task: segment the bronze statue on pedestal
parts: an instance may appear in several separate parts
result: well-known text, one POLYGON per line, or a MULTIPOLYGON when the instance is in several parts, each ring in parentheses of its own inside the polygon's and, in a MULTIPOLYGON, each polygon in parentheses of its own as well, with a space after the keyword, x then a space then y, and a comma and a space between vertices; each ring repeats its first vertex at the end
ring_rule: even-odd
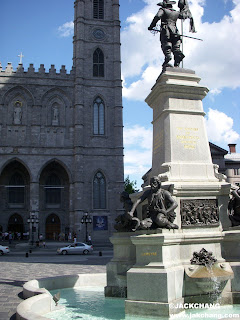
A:
POLYGON ((190 32, 196 32, 191 12, 190 12, 187 0, 179 0, 178 5, 180 11, 174 10, 172 5, 176 3, 175 1, 163 0, 164 1, 157 4, 160 8, 147 30, 160 32, 160 37, 161 47, 164 54, 165 58, 163 65, 163 72, 167 67, 171 67, 173 66, 169 63, 172 58, 171 54, 173 53, 174 59, 174 67, 179 67, 180 63, 183 59, 185 57, 180 48, 182 40, 181 37, 184 35, 180 35, 176 24, 178 19, 184 20, 188 18, 190 19, 190 32), (161 20, 161 25, 160 30, 156 29, 156 25, 159 20, 161 20))

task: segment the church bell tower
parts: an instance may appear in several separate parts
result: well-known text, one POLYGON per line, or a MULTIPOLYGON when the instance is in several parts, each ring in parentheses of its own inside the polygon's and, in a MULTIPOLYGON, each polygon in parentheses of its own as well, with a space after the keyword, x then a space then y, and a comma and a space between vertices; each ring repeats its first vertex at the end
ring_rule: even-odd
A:
POLYGON ((100 238, 108 237, 113 230, 113 222, 122 206, 119 200, 119 194, 123 189, 123 135, 122 112, 122 85, 121 76, 120 41, 119 0, 76 0, 74 4, 75 8, 74 21, 73 56, 74 96, 74 136, 75 178, 74 187, 75 199, 72 208, 72 223, 81 229, 81 218, 86 211, 93 217, 93 231, 100 238), (101 223, 105 223, 103 233, 97 231, 101 223))

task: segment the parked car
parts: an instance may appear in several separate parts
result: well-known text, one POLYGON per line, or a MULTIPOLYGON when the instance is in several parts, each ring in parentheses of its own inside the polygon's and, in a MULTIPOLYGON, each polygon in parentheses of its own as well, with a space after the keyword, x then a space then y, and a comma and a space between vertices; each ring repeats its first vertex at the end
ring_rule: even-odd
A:
POLYGON ((9 247, 4 246, 0 245, 0 255, 2 255, 10 252, 9 247))
POLYGON ((87 254, 93 251, 93 247, 94 246, 83 243, 77 242, 78 243, 74 243, 62 248, 58 248, 57 251, 58 254, 64 254, 62 255, 71 254, 87 254))

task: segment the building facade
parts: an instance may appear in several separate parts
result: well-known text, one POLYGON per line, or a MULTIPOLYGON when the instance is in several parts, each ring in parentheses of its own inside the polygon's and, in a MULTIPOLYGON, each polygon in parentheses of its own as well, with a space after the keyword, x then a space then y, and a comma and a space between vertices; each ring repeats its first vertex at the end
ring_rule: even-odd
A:
POLYGON ((225 175, 227 179, 225 180, 228 182, 232 184, 233 185, 240 186, 240 154, 236 152, 236 144, 228 144, 229 148, 229 151, 223 149, 216 145, 212 143, 209 143, 212 159, 214 164, 217 164, 219 167, 219 173, 221 173, 225 175))
POLYGON ((240 187, 240 154, 236 152, 236 144, 229 144, 229 153, 225 155, 224 160, 225 158, 225 165, 226 169, 225 173, 227 177, 227 181, 231 183, 232 185, 236 185, 240 187))
POLYGON ((0 230, 25 233, 31 229, 28 220, 31 215, 38 219, 35 236, 41 232, 46 239, 57 238, 60 233, 65 235, 76 233, 79 240, 85 239, 85 227, 80 221, 87 212, 91 217, 92 223, 87 227, 93 241, 106 242, 113 231, 114 220, 123 208, 118 196, 123 189, 123 135, 122 112, 122 95, 120 42, 119 0, 99 0, 87 1, 75 0, 74 6, 73 68, 68 74, 64 65, 58 74, 53 64, 47 73, 43 65, 36 71, 32 63, 26 71, 20 63, 15 71, 10 63, 5 69, 0 68, 0 230))

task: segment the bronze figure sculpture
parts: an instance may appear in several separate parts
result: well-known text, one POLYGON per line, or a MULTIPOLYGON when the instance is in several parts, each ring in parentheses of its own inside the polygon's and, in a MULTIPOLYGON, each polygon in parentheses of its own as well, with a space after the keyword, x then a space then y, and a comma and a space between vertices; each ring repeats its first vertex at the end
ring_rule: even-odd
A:
POLYGON ((163 52, 165 56, 165 59, 162 66, 164 71, 167 67, 171 67, 173 66, 169 63, 172 58, 171 54, 173 53, 174 59, 174 67, 179 67, 180 63, 185 56, 180 49, 181 41, 181 35, 180 35, 176 24, 178 19, 184 20, 188 18, 190 19, 190 32, 196 32, 195 30, 194 23, 191 12, 190 12, 187 0, 179 0, 178 5, 180 11, 174 10, 172 5, 176 3, 175 1, 163 0, 164 1, 157 4, 160 8, 148 28, 150 30, 160 31, 160 37, 161 47, 163 52), (160 30, 155 29, 156 25, 159 20, 161 20, 161 26, 160 30))
POLYGON ((217 259, 214 257, 212 252, 208 252, 205 248, 203 248, 198 252, 193 252, 193 258, 190 260, 191 264, 196 265, 202 265, 208 267, 210 267, 217 262, 217 259))
POLYGON ((120 201, 123 203, 124 213, 120 215, 119 214, 115 220, 116 224, 114 226, 115 230, 117 230, 119 232, 129 232, 134 231, 138 228, 140 224, 140 220, 136 217, 136 212, 134 212, 133 216, 130 217, 128 213, 132 209, 133 203, 129 196, 128 192, 124 191, 123 191, 120 196, 120 201))
POLYGON ((161 228, 174 229, 178 229, 178 226, 175 224, 173 222, 176 216, 174 209, 178 206, 176 201, 173 198, 169 191, 165 190, 161 187, 161 182, 158 177, 151 177, 150 184, 151 188, 145 191, 141 197, 136 201, 128 215, 132 217, 135 210, 140 203, 147 199, 148 201, 148 208, 147 206, 148 213, 148 217, 140 222, 138 229, 147 229, 151 228, 152 229, 161 228))
POLYGON ((229 202, 228 207, 229 217, 230 221, 231 219, 232 227, 236 226, 240 226, 240 188, 236 190, 234 190, 231 192, 232 196, 232 198, 229 202))

